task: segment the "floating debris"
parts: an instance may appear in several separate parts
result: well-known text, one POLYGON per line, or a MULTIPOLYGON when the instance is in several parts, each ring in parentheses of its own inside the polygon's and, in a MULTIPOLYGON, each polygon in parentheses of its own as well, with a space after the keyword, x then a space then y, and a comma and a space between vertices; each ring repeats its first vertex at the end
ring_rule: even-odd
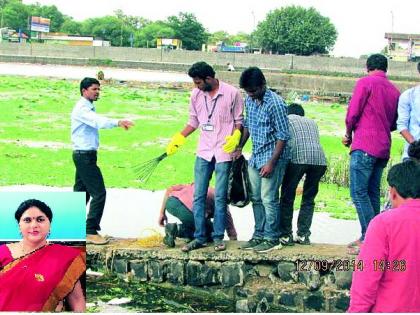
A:
POLYGON ((124 298, 115 298, 107 302, 107 304, 112 305, 118 305, 127 304, 131 302, 133 300, 130 298, 122 297, 124 298))

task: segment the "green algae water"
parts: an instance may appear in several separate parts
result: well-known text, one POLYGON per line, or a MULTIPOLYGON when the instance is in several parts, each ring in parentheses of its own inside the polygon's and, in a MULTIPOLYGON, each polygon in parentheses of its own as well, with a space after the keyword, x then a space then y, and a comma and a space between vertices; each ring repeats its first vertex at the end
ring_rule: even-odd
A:
POLYGON ((91 313, 102 312, 172 312, 170 313, 181 312, 191 313, 198 312, 217 312, 230 313, 235 312, 235 302, 225 297, 218 297, 213 294, 207 293, 202 290, 197 290, 180 286, 177 287, 150 283, 142 283, 135 281, 126 281, 118 277, 109 275, 106 275, 102 277, 94 279, 88 278, 86 283, 87 289, 87 303, 92 303, 96 305, 87 307, 87 312, 91 313), (116 298, 128 298, 132 300, 129 303, 116 306, 105 304, 109 301, 116 298))

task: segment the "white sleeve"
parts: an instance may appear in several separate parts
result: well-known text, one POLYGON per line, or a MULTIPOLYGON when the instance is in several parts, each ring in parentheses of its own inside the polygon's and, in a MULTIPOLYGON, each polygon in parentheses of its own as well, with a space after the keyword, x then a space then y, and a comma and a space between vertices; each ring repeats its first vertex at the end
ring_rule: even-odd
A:
POLYGON ((112 119, 102 116, 91 110, 85 107, 82 107, 77 111, 73 114, 73 118, 78 121, 94 128, 99 129, 109 129, 118 126, 118 119, 112 119))

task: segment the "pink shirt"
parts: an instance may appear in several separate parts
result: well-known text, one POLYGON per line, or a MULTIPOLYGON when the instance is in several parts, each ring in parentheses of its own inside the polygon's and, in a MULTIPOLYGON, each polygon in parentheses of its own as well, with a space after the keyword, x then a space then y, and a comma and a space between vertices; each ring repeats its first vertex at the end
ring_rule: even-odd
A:
POLYGON ((350 151, 361 150, 377 158, 388 159, 390 155, 391 140, 391 136, 390 132, 396 129, 397 109, 400 92, 387 78, 385 72, 381 71, 375 71, 357 81, 348 109, 346 117, 346 124, 347 132, 354 132, 350 151))
MULTIPOLYGON (((186 185, 177 185, 172 187, 172 191, 169 196, 175 197, 181 201, 185 205, 186 209, 187 207, 191 212, 193 208, 194 183, 186 185)), ((209 187, 206 201, 206 205, 205 210, 207 218, 214 218, 214 199, 215 191, 213 187, 209 187)), ((229 208, 227 208, 227 212, 226 216, 227 220, 226 227, 227 234, 230 238, 232 236, 236 238, 237 234, 229 208)))
POLYGON ((208 92, 204 92, 196 88, 193 90, 190 103, 190 115, 188 123, 191 127, 200 129, 200 138, 196 155, 210 162, 214 156, 217 162, 222 162, 231 161, 231 155, 223 151, 222 147, 225 143, 225 137, 233 133, 236 124, 242 124, 243 120, 243 100, 238 89, 219 80, 219 89, 215 96, 211 98, 208 92), (206 131, 202 130, 202 126, 208 123, 214 127, 214 131, 206 131))
POLYGON ((350 306, 347 312, 420 312, 420 199, 410 199, 399 207, 382 213, 377 216, 369 223, 364 244, 362 246, 358 259, 363 261, 363 271, 353 271, 350 306), (389 263, 389 269, 382 271, 380 265, 384 266, 389 263))

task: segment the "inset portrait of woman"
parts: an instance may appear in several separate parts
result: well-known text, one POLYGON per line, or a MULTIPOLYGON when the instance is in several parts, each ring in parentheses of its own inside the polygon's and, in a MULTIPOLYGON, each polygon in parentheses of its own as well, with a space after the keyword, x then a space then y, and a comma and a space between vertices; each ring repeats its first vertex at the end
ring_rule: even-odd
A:
POLYGON ((19 311, 42 312, 66 311, 85 312, 85 296, 80 279, 84 276, 86 268, 85 252, 78 247, 67 246, 55 243, 51 243, 48 239, 54 220, 53 210, 43 201, 36 199, 28 199, 21 202, 14 214, 21 236, 21 240, 0 245, 0 311, 19 311))

